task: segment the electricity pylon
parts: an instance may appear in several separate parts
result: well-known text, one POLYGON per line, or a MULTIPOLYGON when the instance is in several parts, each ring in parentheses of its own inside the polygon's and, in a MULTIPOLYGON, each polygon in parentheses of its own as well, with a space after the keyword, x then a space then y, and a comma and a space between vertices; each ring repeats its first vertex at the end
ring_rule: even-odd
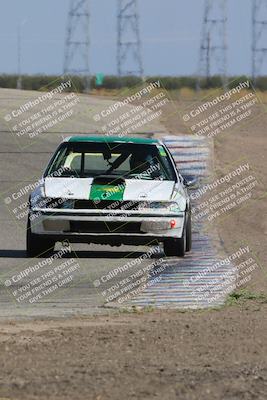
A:
POLYGON ((227 23, 227 0, 205 0, 204 11, 204 16, 202 30, 200 47, 199 66, 197 85, 198 90, 200 88, 202 79, 205 78, 208 85, 212 76, 219 75, 224 89, 227 89, 227 37, 226 33, 227 23))
POLYGON ((90 33, 89 29, 90 21, 90 7, 89 0, 70 0, 70 6, 68 16, 66 40, 65 44, 64 67, 64 74, 75 75, 79 75, 84 77, 85 87, 85 91, 89 93, 90 87, 90 71, 89 60, 90 38, 90 33))
POLYGON ((117 71, 119 76, 134 75, 143 77, 143 66, 141 52, 141 46, 139 26, 139 20, 137 0, 118 0, 117 31, 117 71))
POLYGON ((267 0, 253 0, 252 7, 252 76, 254 83, 257 77, 261 74, 264 63, 267 59, 267 5, 267 0))

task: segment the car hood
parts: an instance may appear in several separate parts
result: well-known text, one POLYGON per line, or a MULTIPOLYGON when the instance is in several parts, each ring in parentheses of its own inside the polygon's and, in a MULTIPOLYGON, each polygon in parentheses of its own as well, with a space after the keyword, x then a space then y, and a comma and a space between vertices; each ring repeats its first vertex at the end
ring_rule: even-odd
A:
POLYGON ((60 178, 48 177, 44 179, 44 191, 46 197, 55 198, 78 199, 105 200, 147 200, 151 201, 160 200, 170 200, 173 193, 175 182, 171 181, 126 179, 115 184, 108 184, 96 182, 93 178, 60 178))

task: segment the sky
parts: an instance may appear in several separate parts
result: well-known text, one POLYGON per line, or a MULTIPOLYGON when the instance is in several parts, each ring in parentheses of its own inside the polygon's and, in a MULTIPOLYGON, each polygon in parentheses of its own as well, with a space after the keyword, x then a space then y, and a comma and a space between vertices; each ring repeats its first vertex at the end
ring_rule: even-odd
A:
MULTIPOLYGON (((63 63, 64 47, 69 0, 0 0, 1 11, 0 16, 0 73, 17 73, 17 31, 21 23, 22 52, 21 67, 23 74, 61 74, 63 70, 63 63)), ((203 18, 204 0, 139 0, 140 22, 140 28, 142 44, 142 52, 145 75, 169 75, 176 76, 196 74, 198 65, 201 27, 203 18)), ((117 0, 91 0, 91 14, 90 35, 91 39, 90 58, 90 68, 92 73, 116 74, 116 24, 117 0)), ((251 0, 228 0, 228 75, 251 74, 251 0)))

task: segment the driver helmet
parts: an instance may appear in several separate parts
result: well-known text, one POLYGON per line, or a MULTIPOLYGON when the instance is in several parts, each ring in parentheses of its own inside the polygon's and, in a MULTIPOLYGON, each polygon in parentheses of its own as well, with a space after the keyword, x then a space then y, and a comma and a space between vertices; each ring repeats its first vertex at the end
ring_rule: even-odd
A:
POLYGON ((142 151, 140 151, 133 154, 132 155, 130 159, 130 166, 131 170, 134 170, 134 172, 138 172, 136 171, 137 169, 139 173, 141 171, 145 171, 148 168, 153 164, 153 158, 152 154, 142 151))

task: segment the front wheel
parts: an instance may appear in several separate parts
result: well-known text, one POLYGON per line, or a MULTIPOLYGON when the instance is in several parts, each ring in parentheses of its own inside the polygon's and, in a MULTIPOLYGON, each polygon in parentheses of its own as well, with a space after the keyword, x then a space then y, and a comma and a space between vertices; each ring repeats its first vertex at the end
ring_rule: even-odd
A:
POLYGON ((29 217, 28 218, 27 226, 26 247, 26 252, 28 257, 38 257, 39 255, 53 251, 53 250, 55 243, 53 240, 48 238, 43 235, 37 235, 32 233, 31 229, 31 225, 29 217))
POLYGON ((187 238, 186 231, 187 231, 186 226, 186 222, 185 220, 184 226, 183 233, 181 238, 174 238, 166 239, 163 244, 164 248, 164 252, 167 257, 169 256, 184 257, 185 255, 187 246, 186 245, 186 236, 187 238))
POLYGON ((192 230, 191 215, 191 211, 189 211, 186 215, 186 251, 189 252, 191 250, 192 246, 192 230))

